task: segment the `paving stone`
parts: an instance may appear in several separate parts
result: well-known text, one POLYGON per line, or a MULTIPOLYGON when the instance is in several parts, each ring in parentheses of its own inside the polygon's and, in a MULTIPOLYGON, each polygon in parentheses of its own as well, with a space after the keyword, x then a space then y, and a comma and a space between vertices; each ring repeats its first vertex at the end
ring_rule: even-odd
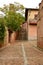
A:
POLYGON ((20 42, 16 42, 16 44, 15 45, 11 45, 0 51, 0 65, 24 65, 27 64, 27 65, 43 65, 43 51, 39 50, 36 46, 37 43, 36 41, 20 41, 20 42), (24 52, 25 52, 25 54, 23 53, 22 49, 23 50, 22 45, 23 44, 23 47, 24 47, 24 52), (25 58, 25 60, 24 60, 24 55, 25 55, 26 58, 25 58), (24 54, 24 55, 23 54, 24 54))

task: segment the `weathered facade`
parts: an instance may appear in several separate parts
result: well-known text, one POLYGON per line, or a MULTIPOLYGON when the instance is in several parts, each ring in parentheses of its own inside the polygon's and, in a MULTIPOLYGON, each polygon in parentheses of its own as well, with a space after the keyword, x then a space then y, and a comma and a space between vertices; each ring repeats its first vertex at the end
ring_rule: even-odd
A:
POLYGON ((32 8, 26 8, 26 16, 25 16, 27 21, 28 29, 27 33, 28 31, 28 40, 34 40, 35 39, 36 41, 37 37, 37 17, 39 10, 40 9, 34 8, 36 9, 32 8))
POLYGON ((39 9, 37 8, 29 8, 28 11, 28 15, 27 19, 28 23, 32 24, 30 23, 34 24, 37 24, 37 17, 39 9))
POLYGON ((37 30, 38 36, 37 34, 38 38, 38 44, 37 42, 38 47, 43 48, 43 0, 42 0, 40 4, 39 5, 39 10, 38 19, 37 30))

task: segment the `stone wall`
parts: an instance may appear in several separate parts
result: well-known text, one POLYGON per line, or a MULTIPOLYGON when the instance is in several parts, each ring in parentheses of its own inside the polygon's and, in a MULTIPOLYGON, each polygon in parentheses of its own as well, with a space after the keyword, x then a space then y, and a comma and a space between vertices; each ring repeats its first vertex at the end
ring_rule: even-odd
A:
POLYGON ((23 23, 25 24, 22 24, 21 30, 19 32, 18 39, 16 40, 28 40, 28 31, 27 22, 23 23))
POLYGON ((37 36, 38 41, 37 46, 41 48, 43 48, 43 0, 42 1, 39 5, 39 16, 37 28, 38 29, 37 32, 38 36, 37 34, 38 38, 37 36))
POLYGON ((9 41, 9 34, 7 29, 6 27, 5 36, 4 41, 4 45, 8 45, 9 41))

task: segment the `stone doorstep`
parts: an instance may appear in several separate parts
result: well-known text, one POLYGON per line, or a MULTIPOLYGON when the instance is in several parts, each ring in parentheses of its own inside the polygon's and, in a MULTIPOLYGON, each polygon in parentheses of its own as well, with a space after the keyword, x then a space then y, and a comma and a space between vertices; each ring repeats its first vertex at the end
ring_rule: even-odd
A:
POLYGON ((37 40, 37 37, 29 37, 28 40, 37 40))

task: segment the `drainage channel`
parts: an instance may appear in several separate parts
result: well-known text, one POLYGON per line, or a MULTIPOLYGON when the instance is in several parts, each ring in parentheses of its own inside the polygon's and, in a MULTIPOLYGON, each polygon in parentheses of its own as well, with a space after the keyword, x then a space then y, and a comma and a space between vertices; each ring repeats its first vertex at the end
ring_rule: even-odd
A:
POLYGON ((24 61, 24 65, 27 65, 27 59, 25 51, 24 44, 23 43, 21 44, 22 48, 23 57, 24 61))

